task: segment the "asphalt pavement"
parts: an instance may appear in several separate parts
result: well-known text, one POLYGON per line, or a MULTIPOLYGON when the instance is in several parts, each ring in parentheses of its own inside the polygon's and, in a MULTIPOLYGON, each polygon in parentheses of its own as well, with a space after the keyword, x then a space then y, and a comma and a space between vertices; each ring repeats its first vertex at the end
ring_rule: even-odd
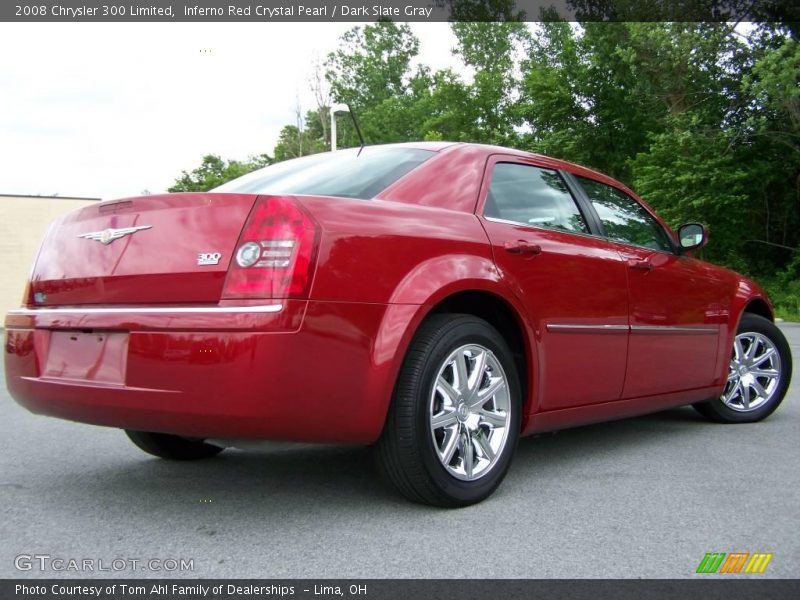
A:
MULTIPOLYGON (((435 509, 408 503, 378 479, 367 448, 282 445, 259 451, 228 450, 213 460, 190 463, 168 463, 143 454, 119 431, 31 415, 12 401, 2 385, 0 400, 0 577, 98 577, 305 578, 691 578, 706 552, 768 552, 774 555, 764 574, 750 577, 798 577, 800 571, 800 374, 780 409, 759 424, 730 426, 708 423, 688 407, 631 419, 589 426, 522 440, 507 479, 495 495, 479 505, 459 510, 435 509), (90 560, 95 571, 77 572, 71 566, 90 560), (192 569, 178 570, 172 560, 191 561, 192 569)), ((781 324, 792 346, 796 368, 800 372, 800 324, 781 324)))

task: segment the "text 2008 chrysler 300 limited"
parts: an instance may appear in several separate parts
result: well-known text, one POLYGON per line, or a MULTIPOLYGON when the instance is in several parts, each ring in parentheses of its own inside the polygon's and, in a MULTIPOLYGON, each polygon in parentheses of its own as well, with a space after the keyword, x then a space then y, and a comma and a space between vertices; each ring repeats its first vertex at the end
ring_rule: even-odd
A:
POLYGON ((32 412, 123 429, 145 451, 164 458, 191 459, 215 456, 231 438, 375 444, 380 466, 397 488, 411 500, 446 506, 460 506, 480 501, 493 492, 506 474, 519 436, 690 404, 711 419, 731 423, 759 421, 776 409, 786 392, 792 370, 788 344, 773 323, 770 302, 759 286, 735 273, 692 258, 690 251, 706 243, 705 227, 689 223, 674 234, 638 197, 618 182, 593 171, 549 158, 503 148, 468 144, 422 143, 371 147, 310 156, 263 168, 206 193, 160 195, 104 202, 68 214, 53 224, 41 245, 23 307, 6 316, 6 379, 12 396, 32 412))

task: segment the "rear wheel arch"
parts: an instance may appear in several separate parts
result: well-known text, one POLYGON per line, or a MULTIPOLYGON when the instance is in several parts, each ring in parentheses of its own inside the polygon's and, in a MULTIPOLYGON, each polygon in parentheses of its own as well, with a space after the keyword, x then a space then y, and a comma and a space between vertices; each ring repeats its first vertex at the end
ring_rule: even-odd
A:
MULTIPOLYGON (((526 324, 521 308, 500 293, 486 289, 471 287, 439 296, 433 301, 421 306, 417 314, 409 323, 397 353, 398 364, 403 361, 414 336, 425 321, 434 315, 449 313, 472 315, 486 321, 502 335, 512 352, 522 388, 522 425, 523 431, 534 400, 532 391, 535 374, 535 357, 532 353, 532 341, 534 333, 526 324)), ((399 368, 392 378, 393 386, 399 374, 399 368)), ((387 415, 389 402, 387 397, 387 415)))
POLYGON ((372 404, 380 398, 380 406, 374 413, 374 421, 369 425, 371 441, 376 441, 386 425, 393 393, 404 360, 414 337, 429 317, 448 312, 473 315, 483 319, 500 332, 514 355, 523 395, 522 402, 521 424, 524 431, 527 427, 529 414, 535 401, 534 385, 537 361, 532 342, 535 338, 535 333, 524 317, 524 311, 513 298, 507 296, 497 282, 483 279, 471 279, 451 282, 417 303, 394 303, 389 305, 377 332, 372 350, 372 364, 381 368, 373 368, 367 384, 367 396, 372 404))
POLYGON ((533 334, 526 326, 519 309, 503 296, 490 291, 478 289, 469 289, 453 293, 441 299, 430 307, 411 335, 431 316, 444 313, 467 314, 483 319, 495 328, 505 340, 511 350, 520 380, 523 398, 522 407, 522 427, 525 427, 526 415, 530 412, 532 400, 532 374, 534 370, 534 360, 532 355, 530 339, 533 334))

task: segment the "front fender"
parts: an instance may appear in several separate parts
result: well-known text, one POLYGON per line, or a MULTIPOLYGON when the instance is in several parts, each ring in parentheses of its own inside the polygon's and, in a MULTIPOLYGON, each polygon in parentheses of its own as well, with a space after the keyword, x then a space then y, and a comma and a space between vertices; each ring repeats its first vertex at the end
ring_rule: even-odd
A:
POLYGON ((720 388, 720 395, 724 389, 728 374, 731 351, 737 331, 743 315, 746 311, 747 307, 754 302, 763 302, 767 307, 771 320, 774 320, 774 311, 773 306, 766 292, 755 282, 737 275, 735 290, 731 299, 727 321, 722 325, 720 333, 720 341, 717 364, 715 384, 720 388))

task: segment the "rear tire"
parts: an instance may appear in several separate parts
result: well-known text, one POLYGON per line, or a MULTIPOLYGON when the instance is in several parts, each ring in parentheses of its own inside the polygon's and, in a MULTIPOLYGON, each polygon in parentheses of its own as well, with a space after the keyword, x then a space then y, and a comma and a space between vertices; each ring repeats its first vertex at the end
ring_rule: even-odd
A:
POLYGON ((503 480, 510 464, 518 441, 522 406, 520 385, 513 356, 502 336, 488 322, 470 315, 438 314, 430 317, 422 324, 411 343, 400 371, 383 434, 376 447, 377 460, 382 473, 405 497, 416 502, 444 507, 461 507, 477 503, 491 495, 503 480))
POLYGON ((736 336, 729 369, 729 375, 723 395, 710 401, 693 405, 698 412, 710 420, 722 423, 747 423, 760 421, 775 412, 786 394, 792 374, 792 357, 788 343, 779 328, 766 318, 746 312, 742 317, 736 336))
POLYGON ((137 447, 149 454, 163 459, 184 461, 210 458, 220 453, 224 448, 196 440, 189 439, 174 435, 159 433, 124 430, 128 437, 137 447))

